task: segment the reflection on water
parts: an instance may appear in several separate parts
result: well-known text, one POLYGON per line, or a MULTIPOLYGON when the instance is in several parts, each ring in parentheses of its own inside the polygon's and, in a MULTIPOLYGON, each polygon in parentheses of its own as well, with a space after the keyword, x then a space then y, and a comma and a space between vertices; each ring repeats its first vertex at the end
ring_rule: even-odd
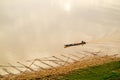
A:
MULTIPOLYGON (((65 0, 43 0, 23 0, 25 1, 15 0, 10 1, 8 0, 2 0, 4 1, 0 1, 0 32, 0 64, 6 64, 9 62, 15 63, 17 61, 23 61, 28 59, 32 59, 38 57, 45 57, 53 55, 59 55, 62 51, 66 53, 67 55, 67 51, 70 52, 81 49, 84 47, 78 46, 80 48, 74 47, 76 48, 75 50, 71 48, 66 50, 63 48, 66 43, 80 42, 80 41, 84 40, 91 44, 94 44, 100 42, 109 42, 113 43, 115 47, 120 45, 118 44, 114 44, 114 41, 119 43, 120 39, 120 22, 119 24, 120 18, 120 1, 118 0, 65 0)), ((86 47, 90 47, 96 48, 94 46, 87 46, 83 48, 85 49, 89 49, 86 47)), ((109 47, 111 46, 106 46, 109 47)))

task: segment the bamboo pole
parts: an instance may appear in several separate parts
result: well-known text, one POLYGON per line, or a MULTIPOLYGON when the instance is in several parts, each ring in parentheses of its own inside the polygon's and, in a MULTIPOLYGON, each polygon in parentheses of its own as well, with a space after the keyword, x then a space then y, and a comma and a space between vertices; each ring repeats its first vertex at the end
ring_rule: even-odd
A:
POLYGON ((98 56, 98 53, 102 52, 101 51, 101 50, 97 52, 95 52, 83 51, 84 52, 89 53, 95 56, 98 56))
POLYGON ((44 70, 46 69, 38 65, 34 64, 33 65, 37 67, 38 67, 43 70, 44 70))
POLYGON ((70 57, 64 56, 66 55, 60 55, 66 58, 69 58, 74 61, 78 61, 70 57))
POLYGON ((81 55, 88 56, 86 54, 78 52, 75 53, 79 54, 83 54, 81 55))
POLYGON ((61 66, 63 65, 61 64, 56 61, 51 61, 54 63, 61 66))
POLYGON ((23 66, 31 71, 35 71, 33 69, 19 62, 16 62, 19 64, 23 66))
POLYGON ((33 65, 36 60, 35 58, 29 66, 30 67, 33 65))
MULTIPOLYGON (((50 61, 58 65, 63 66, 61 65, 63 64, 57 63, 62 61, 56 60, 45 58, 46 60, 47 61, 50 61)), ((46 61, 44 60, 41 61, 46 61)))
MULTIPOLYGON (((65 63, 68 63, 69 58, 70 59, 69 56, 65 62, 64 62, 63 66, 67 64, 65 63)), ((69 62, 69 64, 70 64, 70 63, 69 62)))
POLYGON ((75 57, 79 59, 81 58, 81 57, 71 54, 70 55, 75 57))
MULTIPOLYGON (((28 65, 29 68, 33 65, 36 60, 35 58, 29 66, 28 65)), ((27 71, 27 70, 28 69, 24 70, 27 71)), ((31 61, 30 60, 30 62, 31 62, 31 61)))
POLYGON ((54 58, 66 63, 70 64, 70 63, 63 60, 55 56, 51 56, 54 58))
MULTIPOLYGON (((57 61, 57 62, 62 62, 58 60, 46 59, 46 60, 42 60, 42 61, 57 61)), ((30 60, 27 60, 27 62, 32 62, 30 60)), ((38 60, 38 59, 34 59, 34 60, 38 60)), ((41 59, 40 60, 41 60, 41 59)))
POLYGON ((31 61, 39 59, 43 61, 45 60, 46 62, 46 58, 52 58, 50 57, 42 57, 44 58, 39 58, 28 60, 25 61, 27 62, 31 62, 31 61))
POLYGON ((9 63, 8 63, 11 67, 15 69, 21 73, 24 72, 22 71, 16 67, 9 63))
POLYGON ((52 68, 55 67, 51 65, 46 63, 39 59, 36 60, 52 68))
POLYGON ((0 65, 0 67, 14 67, 21 68, 25 68, 22 66, 12 66, 4 65, 0 65))
POLYGON ((1 68, 4 69, 2 70, 11 75, 12 75, 14 74, 10 72, 5 68, 1 68))

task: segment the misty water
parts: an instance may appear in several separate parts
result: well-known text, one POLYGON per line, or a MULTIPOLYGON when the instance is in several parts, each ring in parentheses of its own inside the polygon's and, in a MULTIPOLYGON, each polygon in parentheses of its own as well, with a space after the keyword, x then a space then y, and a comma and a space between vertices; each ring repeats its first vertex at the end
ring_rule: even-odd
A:
MULTIPOLYGON (((57 56, 61 54, 73 54, 77 52, 86 51, 97 51, 102 50, 102 54, 109 54, 107 55, 116 54, 120 54, 120 0, 1 0, 0 3, 0 64, 3 65, 8 65, 8 63, 13 63, 11 64, 17 65, 16 61, 20 61, 24 63, 25 60, 33 59, 38 58, 53 56, 53 55, 57 56), (65 44, 81 42, 83 40, 87 42, 88 43, 84 46, 79 46, 67 48, 63 48, 65 44)), ((0 73, 3 73, 2 69, 1 71, 0 69, 0 73)))

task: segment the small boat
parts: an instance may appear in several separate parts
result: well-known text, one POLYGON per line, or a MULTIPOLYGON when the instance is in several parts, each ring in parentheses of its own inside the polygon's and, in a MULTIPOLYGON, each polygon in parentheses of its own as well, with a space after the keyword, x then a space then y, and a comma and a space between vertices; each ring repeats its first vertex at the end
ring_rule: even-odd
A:
POLYGON ((82 45, 82 46, 86 44, 86 42, 84 41, 82 41, 79 43, 68 44, 64 45, 64 48, 71 47, 71 46, 75 46, 82 45))

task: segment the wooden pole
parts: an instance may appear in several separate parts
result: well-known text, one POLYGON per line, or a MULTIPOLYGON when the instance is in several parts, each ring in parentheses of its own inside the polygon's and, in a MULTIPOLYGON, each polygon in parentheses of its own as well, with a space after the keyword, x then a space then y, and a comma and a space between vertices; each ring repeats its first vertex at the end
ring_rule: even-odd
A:
POLYGON ((1 68, 4 69, 2 70, 11 75, 12 75, 14 74, 10 72, 5 68, 1 68))
POLYGON ((63 60, 55 56, 51 56, 54 58, 66 63, 70 64, 70 63, 63 60))
POLYGON ((61 66, 63 64, 57 63, 62 61, 56 60, 45 58, 47 60, 41 60, 44 61, 50 61, 56 64, 61 66))
POLYGON ((32 64, 37 67, 38 67, 43 70, 44 70, 46 69, 42 67, 35 64, 32 64))
POLYGON ((4 65, 0 65, 0 67, 14 67, 21 68, 25 68, 22 66, 12 66, 4 65))
POLYGON ((31 71, 35 71, 33 69, 19 62, 16 62, 19 64, 23 66, 31 71))
POLYGON ((79 59, 81 58, 81 57, 71 54, 70 55, 75 57, 79 59))
POLYGON ((61 64, 56 61, 51 61, 54 63, 61 66, 63 65, 61 64))
POLYGON ((69 58, 74 61, 78 61, 70 57, 64 56, 66 55, 60 55, 66 58, 69 58))
POLYGON ((8 63, 11 67, 15 69, 21 73, 24 72, 22 71, 16 67, 9 63, 8 63))
POLYGON ((95 56, 98 56, 98 52, 99 53, 102 51, 95 52, 83 51, 84 52, 89 53, 95 56))
POLYGON ((52 68, 55 66, 53 66, 48 64, 39 59, 36 60, 52 68))
POLYGON ((31 67, 33 65, 36 60, 37 59, 33 60, 31 64, 28 66, 31 67))
POLYGON ((88 56, 86 54, 78 52, 75 53, 80 54, 86 56, 88 56))

